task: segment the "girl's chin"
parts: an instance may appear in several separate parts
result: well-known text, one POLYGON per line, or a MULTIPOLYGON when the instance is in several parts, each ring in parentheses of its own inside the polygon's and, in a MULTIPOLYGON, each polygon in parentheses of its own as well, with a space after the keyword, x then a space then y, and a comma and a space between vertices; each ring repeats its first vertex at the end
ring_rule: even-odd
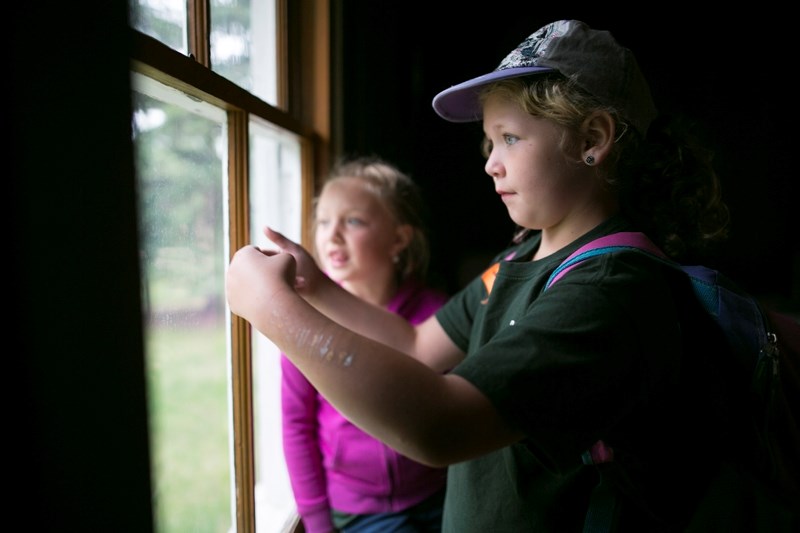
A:
POLYGON ((528 227, 528 222, 524 220, 520 217, 515 216, 513 212, 509 209, 508 213, 511 220, 516 224, 521 227, 528 227))
POLYGON ((325 265, 326 270, 332 273, 345 271, 343 270, 347 268, 347 263, 335 263, 333 264, 329 263, 325 265))
POLYGON ((346 280, 348 276, 348 274, 345 270, 341 269, 337 269, 336 267, 332 267, 328 266, 325 270, 327 276, 338 283, 340 283, 346 280))

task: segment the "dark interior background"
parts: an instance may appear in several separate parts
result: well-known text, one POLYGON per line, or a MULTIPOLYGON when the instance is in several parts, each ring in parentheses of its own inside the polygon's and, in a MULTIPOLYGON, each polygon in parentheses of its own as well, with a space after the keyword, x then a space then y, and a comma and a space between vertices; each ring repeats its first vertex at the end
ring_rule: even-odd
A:
MULTIPOLYGON (((15 2, 7 28, 0 37, 6 55, 3 159, 6 182, 4 295, 7 321, 5 345, 6 453, 10 467, 7 528, 23 531, 144 532, 153 531, 142 342, 133 160, 130 143, 129 48, 125 1, 15 2)), ((547 10, 533 3, 481 3, 476 10, 463 2, 332 0, 344 24, 332 52, 341 53, 342 65, 333 71, 341 100, 334 122, 344 151, 381 154, 399 164, 422 184, 431 210, 435 273, 454 288, 488 256, 507 243, 511 229, 505 210, 494 194, 478 151, 479 125, 449 124, 435 116, 429 104, 436 92, 494 67, 504 55, 539 26, 558 18, 579 18, 609 30, 636 52, 662 109, 676 108, 699 117, 707 128, 733 214, 732 241, 718 262, 752 290, 788 309, 798 310, 797 154, 796 21, 787 12, 759 4, 732 14, 733 5, 701 19, 693 9, 649 3, 613 15, 604 8, 547 10)))
POLYGON ((732 212, 731 239, 708 264, 719 268, 759 297, 785 310, 797 311, 800 291, 800 242, 795 205, 798 191, 796 134, 798 97, 792 74, 797 56, 796 25, 785 12, 764 6, 700 16, 694 9, 651 2, 624 16, 610 11, 604 2, 591 7, 546 8, 540 2, 490 3, 469 10, 463 2, 383 1, 342 1, 341 69, 338 73, 342 102, 339 124, 344 154, 375 153, 394 161, 422 185, 429 207, 433 247, 432 278, 452 292, 481 270, 486 260, 508 243, 514 227, 501 201, 495 196, 491 179, 485 174, 479 149, 480 124, 451 124, 437 117, 431 107, 432 98, 443 89, 494 69, 501 59, 533 31, 553 20, 576 17, 599 29, 611 30, 617 40, 634 51, 661 111, 680 113, 692 118, 714 154, 724 196, 732 212))

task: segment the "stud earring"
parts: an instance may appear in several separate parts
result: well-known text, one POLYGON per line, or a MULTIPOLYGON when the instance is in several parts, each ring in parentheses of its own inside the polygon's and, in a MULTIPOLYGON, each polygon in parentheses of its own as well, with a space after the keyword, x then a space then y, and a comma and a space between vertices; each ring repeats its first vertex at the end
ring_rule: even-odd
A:
POLYGON ((394 264, 398 264, 400 259, 398 255, 396 255, 392 257, 392 260, 394 264))
POLYGON ((594 165, 595 161, 595 160, 594 156, 590 154, 591 155, 586 156, 585 161, 585 163, 589 166, 590 166, 594 165))

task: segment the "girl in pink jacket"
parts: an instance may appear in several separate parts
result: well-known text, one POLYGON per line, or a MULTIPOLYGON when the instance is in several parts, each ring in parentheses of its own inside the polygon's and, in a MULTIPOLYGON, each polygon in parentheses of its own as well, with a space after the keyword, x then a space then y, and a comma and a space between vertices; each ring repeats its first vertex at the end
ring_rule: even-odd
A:
MULTIPOLYGON (((283 448, 298 512, 308 533, 346 532, 396 532, 411 533, 440 531, 446 471, 442 468, 431 468, 405 457, 353 425, 319 394, 286 356, 282 356, 282 404, 283 448)), ((346 289, 366 301, 399 314, 413 324, 419 323, 435 312, 447 300, 447 295, 424 284, 429 256, 428 243, 419 209, 422 204, 416 184, 395 167, 378 158, 358 158, 337 164, 315 202, 314 245, 316 258, 323 270, 346 289)))

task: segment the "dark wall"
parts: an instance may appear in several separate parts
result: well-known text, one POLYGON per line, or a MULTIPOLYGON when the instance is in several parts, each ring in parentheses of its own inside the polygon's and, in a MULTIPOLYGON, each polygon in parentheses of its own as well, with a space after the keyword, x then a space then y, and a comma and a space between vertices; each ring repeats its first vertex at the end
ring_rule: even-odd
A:
POLYGON ((133 159, 131 151, 128 29, 126 3, 97 0, 74 3, 50 1, 13 4, 11 22, 3 33, 5 60, 3 120, 3 173, 6 196, 4 270, 4 332, 5 448, 5 488, 10 497, 4 524, 8 530, 47 532, 77 531, 146 533, 152 530, 151 503, 141 319, 133 159))
POLYGON ((480 124, 451 124, 435 116, 430 100, 442 89, 493 69, 522 40, 545 23, 562 18, 578 18, 597 28, 611 30, 618 40, 634 51, 661 111, 678 112, 693 117, 715 154, 715 163, 722 180, 724 196, 732 211, 731 238, 713 263, 757 295, 786 309, 800 307, 800 227, 794 205, 798 192, 793 131, 798 114, 796 90, 790 80, 798 49, 792 19, 786 13, 764 9, 702 17, 690 9, 646 7, 634 16, 611 16, 606 9, 567 9, 543 11, 540 3, 491 4, 478 11, 465 8, 462 2, 382 2, 344 1, 343 59, 341 69, 343 84, 343 146, 345 153, 378 153, 396 162, 423 186, 431 211, 433 274, 454 290, 480 267, 468 261, 495 253, 509 241, 513 226, 486 173, 479 152, 480 124))

